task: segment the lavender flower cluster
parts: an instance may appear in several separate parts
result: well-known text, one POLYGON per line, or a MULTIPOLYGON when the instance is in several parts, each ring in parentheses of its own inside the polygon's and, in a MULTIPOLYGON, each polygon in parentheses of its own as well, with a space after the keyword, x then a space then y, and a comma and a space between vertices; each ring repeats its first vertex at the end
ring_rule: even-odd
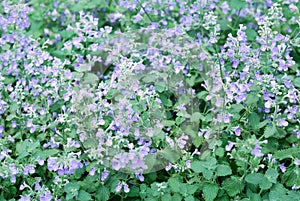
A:
POLYGON ((0 6, 0 200, 36 200, 49 201, 81 200, 189 200, 300 200, 300 119, 300 42, 299 35, 300 25, 299 0, 229 0, 193 0, 189 1, 173 0, 144 1, 140 0, 98 1, 90 0, 34 0, 24 1, 4 0, 0 6))

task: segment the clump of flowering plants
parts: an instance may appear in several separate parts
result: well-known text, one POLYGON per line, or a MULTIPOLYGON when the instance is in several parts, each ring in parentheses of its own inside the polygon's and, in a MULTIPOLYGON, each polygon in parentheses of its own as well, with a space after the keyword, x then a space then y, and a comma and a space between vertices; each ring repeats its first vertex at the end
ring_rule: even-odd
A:
POLYGON ((61 200, 101 200, 144 200, 148 201, 165 200, 205 201, 220 200, 300 200, 300 66, 300 17, 298 0, 212 0, 170 1, 124 0, 33 0, 23 1, 7 0, 1 2, 0 9, 0 173, 0 200, 61 200))

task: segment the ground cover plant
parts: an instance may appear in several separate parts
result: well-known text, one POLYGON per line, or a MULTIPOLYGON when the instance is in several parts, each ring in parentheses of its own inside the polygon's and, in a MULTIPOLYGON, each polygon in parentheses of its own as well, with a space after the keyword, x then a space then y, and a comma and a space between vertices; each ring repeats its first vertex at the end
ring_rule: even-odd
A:
POLYGON ((109 201, 169 201, 214 201, 238 200, 249 201, 265 200, 276 201, 291 201, 300 200, 300 41, 300 2, 294 0, 109 0, 2 0, 0 7, 0 200, 83 201, 96 200, 109 201))

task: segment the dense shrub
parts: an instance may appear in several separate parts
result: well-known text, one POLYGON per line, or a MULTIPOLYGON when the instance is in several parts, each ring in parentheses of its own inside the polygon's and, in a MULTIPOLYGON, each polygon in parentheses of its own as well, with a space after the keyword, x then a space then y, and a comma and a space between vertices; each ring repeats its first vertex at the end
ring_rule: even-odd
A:
POLYGON ((27 1, 5 0, 0 5, 0 154, 0 200, 43 200, 77 200, 81 201, 96 200, 194 201, 199 200, 272 200, 300 200, 300 139, 300 41, 299 37, 300 19, 298 0, 229 0, 193 0, 189 1, 171 0, 144 1, 140 0, 31 0, 27 1))

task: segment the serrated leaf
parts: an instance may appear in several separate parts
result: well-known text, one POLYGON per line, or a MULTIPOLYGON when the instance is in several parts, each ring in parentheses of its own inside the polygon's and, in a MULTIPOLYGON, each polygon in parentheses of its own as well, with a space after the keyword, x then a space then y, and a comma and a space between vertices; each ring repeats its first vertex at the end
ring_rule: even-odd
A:
POLYGON ((203 140, 203 138, 198 136, 198 134, 195 138, 194 140, 193 138, 193 145, 197 148, 202 144, 203 140))
POLYGON ((298 78, 295 78, 293 82, 296 87, 300 88, 300 77, 296 77, 298 78))
POLYGON ((91 195, 87 192, 83 190, 80 190, 79 194, 78 195, 78 200, 81 201, 87 201, 91 200, 91 195))
POLYGON ((169 177, 168 184, 172 192, 179 193, 180 191, 180 185, 182 185, 182 183, 177 179, 179 178, 175 178, 171 177, 170 179, 169 177))
POLYGON ((222 186, 225 191, 226 189, 226 193, 227 192, 229 196, 233 197, 242 191, 244 187, 244 184, 239 180, 240 179, 236 177, 233 177, 229 178, 222 182, 222 186))
POLYGON ((258 102, 259 98, 256 94, 252 93, 250 93, 246 98, 246 104, 249 105, 256 104, 258 102))
POLYGON ((269 181, 273 183, 277 183, 277 178, 279 174, 278 173, 274 168, 268 168, 268 169, 265 174, 265 176, 269 181))
POLYGON ((78 67, 75 68, 75 71, 82 73, 91 71, 92 69, 92 65, 89 63, 84 63, 82 64, 78 67))
POLYGON ((229 3, 231 9, 238 10, 242 9, 246 4, 245 1, 239 0, 230 0, 229 3))
POLYGON ((298 157, 300 158, 300 148, 298 147, 292 147, 287 149, 276 151, 275 154, 272 156, 276 159, 279 159, 280 160, 288 158, 292 158, 293 156, 298 157))
POLYGON ((230 113, 237 113, 238 114, 242 109, 243 111, 244 107, 242 104, 233 104, 235 105, 231 105, 230 111, 232 112, 230 113))
POLYGON ((197 184, 193 185, 188 185, 187 192, 187 193, 192 195, 193 194, 198 190, 199 186, 200 185, 195 185, 197 184))
POLYGON ((254 112, 255 113, 251 113, 251 115, 249 117, 249 124, 250 124, 252 128, 257 128, 258 123, 259 125, 260 119, 260 118, 258 114, 254 112))
POLYGON ((196 95, 198 99, 201 99, 206 100, 206 97, 209 93, 206 91, 202 91, 200 92, 196 95))
POLYGON ((263 177, 260 183, 259 182, 259 186, 262 190, 266 190, 271 188, 272 184, 266 177, 263 177))
POLYGON ((164 120, 163 122, 162 120, 162 125, 167 126, 171 126, 175 125, 175 121, 171 120, 164 120))
POLYGON ((162 200, 167 201, 172 201, 172 197, 170 193, 168 193, 161 196, 161 198, 162 200))
POLYGON ((216 175, 219 176, 224 176, 231 175, 232 173, 232 171, 230 167, 226 165, 218 165, 216 171, 216 175))
POLYGON ((10 105, 10 109, 11 113, 12 113, 16 112, 19 107, 17 103, 16 102, 12 102, 10 105))
POLYGON ((184 200, 185 201, 195 201, 195 198, 191 195, 187 196, 184 200))
POLYGON ((93 73, 84 73, 84 75, 82 79, 81 80, 82 83, 85 84, 96 85, 99 81, 99 77, 93 73))
POLYGON ((182 197, 179 193, 175 193, 172 197, 172 201, 182 201, 182 197))
POLYGON ((78 191, 80 186, 79 185, 78 183, 74 182, 70 182, 68 183, 64 186, 64 190, 66 193, 70 193, 78 191))
POLYGON ((247 28, 245 32, 248 40, 253 41, 256 39, 257 35, 256 31, 254 29, 248 28, 247 28))
POLYGON ((261 173, 250 173, 252 174, 248 174, 245 178, 246 182, 256 185, 260 183, 264 177, 261 173))
POLYGON ((208 180, 212 179, 213 175, 213 171, 212 170, 204 169, 202 172, 204 178, 208 180))
POLYGON ((269 120, 265 120, 261 122, 257 125, 257 129, 260 129, 266 126, 269 122, 269 120))
POLYGON ((204 195, 205 201, 212 201, 217 197, 218 189, 219 191, 219 186, 217 184, 209 183, 204 183, 203 189, 203 193, 204 195))
POLYGON ((270 125, 269 125, 265 128, 264 132, 264 136, 267 138, 268 138, 276 134, 277 130, 276 131, 276 126, 272 124, 270 125))
POLYGON ((199 121, 201 116, 203 116, 201 113, 197 112, 196 112, 192 114, 191 119, 192 122, 198 122, 199 121))
POLYGON ((203 172, 205 169, 210 170, 214 170, 216 167, 216 159, 214 158, 210 158, 206 161, 193 161, 191 164, 191 168, 194 172, 199 173, 203 172))
POLYGON ((107 187, 103 186, 102 186, 98 188, 95 194, 95 196, 97 200, 98 201, 107 201, 109 199, 110 195, 110 193, 107 187))

